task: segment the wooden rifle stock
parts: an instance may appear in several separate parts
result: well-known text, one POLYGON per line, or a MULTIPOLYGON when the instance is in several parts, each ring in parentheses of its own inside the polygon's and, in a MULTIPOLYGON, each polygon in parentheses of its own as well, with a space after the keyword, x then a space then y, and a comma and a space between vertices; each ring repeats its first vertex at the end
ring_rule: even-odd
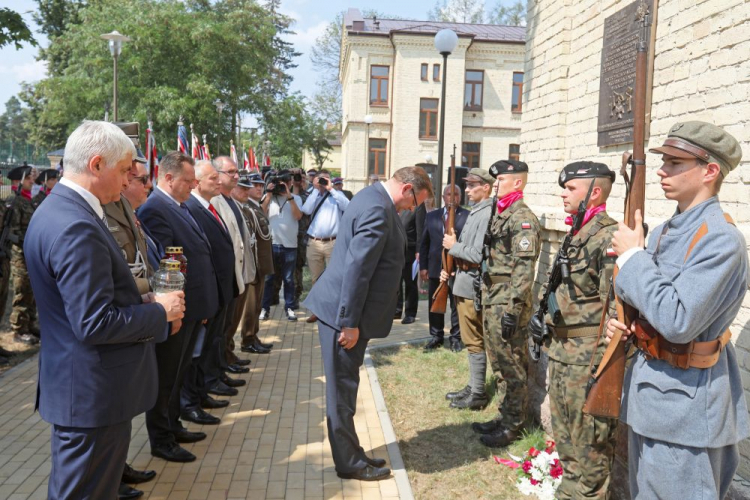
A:
MULTIPOLYGON (((642 26, 637 49, 635 93, 634 99, 633 154, 623 154, 622 173, 626 183, 625 214, 624 222, 630 229, 635 229, 635 213, 638 209, 645 220, 645 116, 647 81, 647 38, 650 32, 648 5, 643 1, 637 11, 642 26), (629 179, 627 173, 628 162, 632 164, 631 173, 629 179)), ((621 340, 622 332, 618 331, 612 338, 591 381, 583 411, 591 415, 608 418, 619 418, 626 361, 626 344, 621 340)), ((637 310, 616 297, 616 309, 618 320, 627 325, 631 325, 638 316, 637 310)), ((599 330, 600 337, 605 328, 607 310, 602 313, 599 330)), ((620 270, 615 266, 612 284, 613 288, 620 270)), ((595 345, 591 363, 592 370, 597 349, 595 345)))
MULTIPOLYGON (((432 297, 432 305, 430 309, 430 313, 445 314, 450 290, 447 282, 441 282, 432 297)), ((454 271, 454 259, 447 249, 442 248, 442 269, 450 276, 454 271)), ((454 234, 455 220, 455 204, 451 203, 447 208, 448 216, 445 226, 445 234, 454 234)), ((455 151, 456 147, 454 143, 454 151, 451 156, 450 179, 450 185, 451 201, 454 197, 456 176, 455 157, 455 151)))

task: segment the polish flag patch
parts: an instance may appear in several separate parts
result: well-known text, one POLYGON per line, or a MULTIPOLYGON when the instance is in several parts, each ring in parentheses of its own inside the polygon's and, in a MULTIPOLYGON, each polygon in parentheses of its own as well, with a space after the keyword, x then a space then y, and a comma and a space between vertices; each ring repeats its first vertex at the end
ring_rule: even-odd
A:
POLYGON ((613 248, 607 248, 606 252, 606 256, 609 257, 613 257, 617 256, 617 254, 613 248))
POLYGON ((522 229, 531 229, 531 224, 528 222, 522 222, 522 226, 521 224, 522 229))

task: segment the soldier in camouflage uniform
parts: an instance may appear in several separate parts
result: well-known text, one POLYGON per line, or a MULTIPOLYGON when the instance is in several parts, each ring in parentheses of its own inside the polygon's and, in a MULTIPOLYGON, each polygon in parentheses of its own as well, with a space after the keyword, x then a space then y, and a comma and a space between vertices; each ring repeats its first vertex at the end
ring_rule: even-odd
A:
MULTIPOLYGON (((582 228, 572 239, 568 254, 569 259, 570 279, 562 283, 556 291, 556 298, 563 318, 554 326, 548 318, 551 335, 549 350, 549 392, 553 434, 564 471, 561 484, 556 492, 557 499, 586 498, 606 499, 608 495, 609 478, 613 461, 617 420, 597 417, 583 413, 590 360, 595 348, 597 359, 601 359, 605 348, 605 335, 597 342, 598 328, 610 286, 616 255, 611 246, 612 235, 618 228, 617 222, 606 213, 606 204, 615 176, 604 164, 583 161, 572 163, 564 168, 559 177, 565 211, 571 215, 575 214, 581 201, 585 200, 590 184, 594 182, 582 228)), ((573 223, 570 216, 565 223, 573 223)))
MULTIPOLYGON (((10 278, 10 241, 2 243, 3 247, 0 251, 3 254, 0 254, 0 318, 4 317, 10 278)), ((8 363, 12 353, 0 347, 0 365, 4 365, 8 363)), ((6 210, 4 200, 0 204, 0 233, 3 229, 2 223, 5 219, 6 210)), ((0 185, 3 185, 2 176, 0 176, 0 185)))
POLYGON ((519 437, 526 416, 528 355, 526 326, 532 314, 532 288, 534 281, 536 261, 540 252, 540 226, 537 218, 523 200, 523 190, 527 181, 528 167, 525 163, 514 160, 497 161, 490 168, 490 174, 497 179, 495 183, 497 210, 491 221, 489 247, 485 246, 485 252, 482 267, 482 300, 484 328, 485 350, 496 381, 499 415, 489 422, 472 424, 473 430, 482 435, 480 440, 484 445, 492 447, 504 447, 519 437))
POLYGON ((54 169, 46 169, 41 172, 34 181, 36 184, 41 185, 41 188, 37 195, 33 197, 32 201, 35 209, 40 205, 43 200, 47 197, 58 180, 58 171, 54 169))
POLYGON ((27 166, 14 168, 8 175, 8 179, 21 181, 15 193, 6 201, 6 210, 12 208, 13 212, 10 221, 10 229, 12 245, 11 256, 11 265, 14 293, 10 323, 16 341, 35 346, 39 341, 39 331, 35 325, 36 319, 36 306, 27 270, 23 249, 23 245, 26 231, 34 211, 34 206, 31 200, 31 188, 34 180, 30 175, 32 168, 27 166))

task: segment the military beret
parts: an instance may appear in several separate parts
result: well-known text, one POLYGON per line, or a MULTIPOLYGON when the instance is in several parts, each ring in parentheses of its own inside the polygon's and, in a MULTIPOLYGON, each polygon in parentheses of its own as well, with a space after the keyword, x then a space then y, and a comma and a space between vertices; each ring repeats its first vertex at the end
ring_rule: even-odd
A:
POLYGON ((481 181, 485 183, 490 185, 494 184, 496 178, 491 175, 488 171, 480 168, 473 168, 468 171, 467 178, 471 176, 478 178, 481 181))
POLYGON ((675 124, 670 130, 667 138, 661 147, 651 148, 649 152, 673 156, 679 158, 697 158, 707 163, 713 162, 719 164, 723 176, 725 176, 739 164, 742 156, 742 150, 737 140, 730 134, 719 127, 709 123, 700 121, 690 121, 675 124))
POLYGON ((504 174, 511 174, 528 172, 528 165, 524 162, 516 160, 501 160, 494 163, 489 170, 490 175, 495 178, 499 175, 504 174))
POLYGON ((574 179, 587 178, 609 178, 614 183, 617 174, 608 168, 605 164, 596 162, 586 161, 578 161, 565 166, 559 175, 558 184, 564 188, 566 182, 574 179))
POLYGON ((14 180, 21 181, 31 173, 33 167, 29 166, 19 166, 21 167, 16 167, 12 169, 8 172, 7 177, 9 180, 16 181, 14 180))
POLYGON ((339 177, 336 177, 332 179, 332 184, 334 185, 339 184, 343 184, 343 178, 339 177))
POLYGON ((58 178, 59 172, 55 169, 46 169, 41 171, 35 181, 36 184, 41 184, 45 183, 48 179, 54 179, 58 178))

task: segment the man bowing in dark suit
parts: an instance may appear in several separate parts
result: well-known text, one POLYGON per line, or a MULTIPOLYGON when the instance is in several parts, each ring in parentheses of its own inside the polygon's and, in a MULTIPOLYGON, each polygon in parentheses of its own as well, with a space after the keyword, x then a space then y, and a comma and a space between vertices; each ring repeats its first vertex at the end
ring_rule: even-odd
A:
POLYGON ((24 245, 32 287, 37 300, 46 306, 39 310, 42 343, 39 364, 38 408, 42 417, 52 424, 51 445, 52 465, 48 488, 48 499, 115 499, 123 472, 130 438, 132 418, 153 406, 157 393, 157 371, 154 344, 167 338, 167 322, 182 319, 185 308, 183 291, 157 295, 140 295, 127 263, 107 226, 101 205, 120 200, 120 191, 126 187, 135 149, 129 138, 116 126, 107 122, 86 121, 71 134, 65 146, 65 177, 35 213, 28 228, 24 245))
MULTIPOLYGON (((425 228, 421 240, 421 246, 419 250, 420 259, 419 264, 422 281, 429 281, 428 300, 429 308, 432 308, 432 297, 440 284, 440 272, 442 268, 442 255, 443 247, 442 243, 448 216, 447 207, 456 206, 454 233, 458 239, 469 212, 458 205, 460 198, 460 190, 458 186, 454 186, 454 196, 450 195, 450 185, 445 187, 443 193, 444 207, 427 214, 425 228)), ((433 350, 444 346, 444 315, 430 312, 429 317, 429 327, 432 340, 425 346, 425 350, 433 350)), ((460 338, 460 331, 455 301, 453 294, 449 293, 451 316, 450 343, 451 352, 460 352, 463 348, 460 338)))
POLYGON ((326 381, 326 405, 329 440, 338 477, 365 480, 379 480, 390 476, 390 470, 384 467, 386 460, 368 457, 359 443, 353 422, 359 381, 359 372, 369 339, 386 337, 390 331, 396 306, 397 291, 405 258, 406 236, 397 211, 414 209, 433 193, 431 183, 424 170, 416 167, 407 167, 397 170, 390 180, 367 187, 354 196, 342 218, 338 235, 329 265, 313 287, 304 304, 317 317, 326 381))

